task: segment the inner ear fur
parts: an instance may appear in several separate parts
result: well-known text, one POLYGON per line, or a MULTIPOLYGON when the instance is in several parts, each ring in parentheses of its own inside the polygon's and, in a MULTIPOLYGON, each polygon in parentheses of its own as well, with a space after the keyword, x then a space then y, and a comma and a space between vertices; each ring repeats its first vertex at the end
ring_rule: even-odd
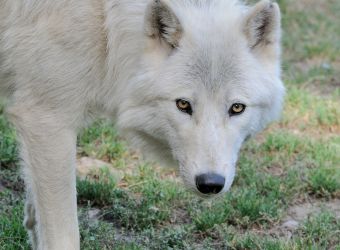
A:
POLYGON ((280 12, 278 4, 272 2, 268 0, 262 0, 251 9, 247 16, 245 20, 244 31, 248 41, 249 47, 252 49, 262 48, 268 46, 275 45, 280 43, 281 21, 280 12))
POLYGON ((146 35, 153 39, 158 39, 165 42, 170 46, 174 48, 178 47, 180 39, 182 36, 182 27, 177 17, 173 12, 168 5, 161 0, 153 0, 147 8, 145 19, 145 29, 146 35))

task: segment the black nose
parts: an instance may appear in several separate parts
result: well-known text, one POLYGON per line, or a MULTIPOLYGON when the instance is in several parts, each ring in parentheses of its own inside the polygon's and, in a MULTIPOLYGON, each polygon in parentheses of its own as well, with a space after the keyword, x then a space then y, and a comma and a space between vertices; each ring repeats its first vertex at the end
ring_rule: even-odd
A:
POLYGON ((223 188, 225 183, 225 178, 222 176, 215 174, 210 173, 208 174, 204 174, 197 176, 196 177, 196 184, 197 188, 201 193, 206 194, 216 194, 220 192, 223 188))

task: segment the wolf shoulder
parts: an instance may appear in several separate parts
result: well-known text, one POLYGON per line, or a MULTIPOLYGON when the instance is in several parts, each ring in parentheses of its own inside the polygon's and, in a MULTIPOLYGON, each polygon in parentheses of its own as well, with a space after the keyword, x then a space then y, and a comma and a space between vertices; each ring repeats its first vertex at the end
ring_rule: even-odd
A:
POLYGON ((50 93, 61 87, 65 87, 65 92, 75 88, 78 93, 103 80, 107 48, 104 26, 104 5, 103 0, 74 0, 46 1, 38 0, 24 1, 0 0, 0 93, 10 89, 19 89, 24 85, 34 91, 40 92, 43 87, 50 93), (65 84, 74 86, 67 88, 65 84))

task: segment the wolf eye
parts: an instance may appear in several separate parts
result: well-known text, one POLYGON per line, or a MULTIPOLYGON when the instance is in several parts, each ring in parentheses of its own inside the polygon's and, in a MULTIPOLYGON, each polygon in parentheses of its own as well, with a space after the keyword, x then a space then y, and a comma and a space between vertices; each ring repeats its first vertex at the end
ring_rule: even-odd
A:
POLYGON ((193 112, 192 109, 190 102, 187 101, 182 99, 177 99, 176 102, 177 108, 181 111, 190 115, 192 115, 193 112))
POLYGON ((236 103, 232 105, 229 111, 229 115, 232 116, 238 115, 242 114, 245 110, 246 109, 246 105, 240 103, 236 103))

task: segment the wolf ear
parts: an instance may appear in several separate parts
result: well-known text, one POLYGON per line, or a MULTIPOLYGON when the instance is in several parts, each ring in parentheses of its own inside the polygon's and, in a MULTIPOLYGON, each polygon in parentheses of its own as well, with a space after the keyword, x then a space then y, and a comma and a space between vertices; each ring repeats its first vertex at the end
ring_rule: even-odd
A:
POLYGON ((279 7, 276 3, 273 3, 268 0, 262 0, 251 9, 247 16, 245 20, 244 32, 248 40, 249 47, 252 49, 264 49, 269 48, 273 46, 278 46, 280 42, 281 22, 280 12, 279 7))
POLYGON ((177 17, 169 7, 161 0, 152 0, 152 1, 147 8, 145 19, 145 29, 147 36, 153 39, 158 39, 167 43, 170 47, 174 48, 178 47, 180 39, 182 35, 182 27, 177 17))

